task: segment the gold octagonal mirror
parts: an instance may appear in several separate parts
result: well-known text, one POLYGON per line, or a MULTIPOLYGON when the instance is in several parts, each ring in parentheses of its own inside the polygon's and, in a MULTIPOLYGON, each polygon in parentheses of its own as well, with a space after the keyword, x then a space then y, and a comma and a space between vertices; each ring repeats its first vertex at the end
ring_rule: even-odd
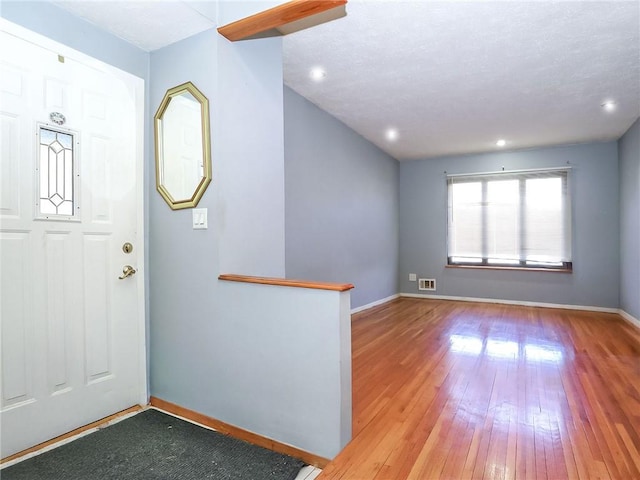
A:
POLYGON ((172 209, 192 208, 196 206, 211 181, 209 112, 208 100, 190 81, 167 90, 154 117, 155 131, 156 173, 157 190, 172 209))

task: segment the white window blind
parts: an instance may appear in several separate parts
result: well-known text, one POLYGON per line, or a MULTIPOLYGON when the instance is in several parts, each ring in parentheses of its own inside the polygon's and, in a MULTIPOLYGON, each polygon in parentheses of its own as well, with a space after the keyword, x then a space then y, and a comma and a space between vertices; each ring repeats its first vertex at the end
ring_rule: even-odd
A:
POLYGON ((571 269, 571 211, 569 189, 569 169, 563 169, 462 175, 447 176, 448 190, 448 263, 452 265, 481 265, 560 269, 571 269))

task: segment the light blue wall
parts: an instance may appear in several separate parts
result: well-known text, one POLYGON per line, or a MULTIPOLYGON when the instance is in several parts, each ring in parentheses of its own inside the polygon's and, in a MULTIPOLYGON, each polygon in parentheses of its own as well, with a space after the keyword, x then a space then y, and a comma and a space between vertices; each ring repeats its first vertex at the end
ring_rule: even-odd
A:
MULTIPOLYGON (((221 37, 218 43, 218 64, 209 68, 209 72, 218 76, 218 95, 215 100, 217 133, 214 142, 214 158, 220 159, 216 166, 219 194, 220 267, 222 272, 263 276, 285 277, 284 161, 282 75, 282 38, 276 38, 232 43, 221 37)), ((225 10, 232 10, 231 3, 224 2, 225 10)))
POLYGON ((225 421, 327 458, 332 458, 350 441, 352 428, 351 375, 351 322, 349 293, 323 290, 230 282, 221 282, 218 289, 228 307, 224 313, 224 322, 213 320, 211 328, 221 337, 212 339, 211 346, 219 350, 215 357, 217 366, 210 369, 215 376, 208 376, 200 381, 213 382, 215 399, 204 400, 211 404, 224 402, 228 411, 225 421))
POLYGON ((9 1, 3 0, 0 4, 0 15, 8 20, 70 47, 146 80, 148 79, 149 57, 148 53, 74 16, 49 2, 25 0, 19 1, 9 1))
POLYGON ((638 119, 618 142, 620 159, 620 271, 621 275, 620 284, 620 308, 637 319, 640 319, 640 119, 638 119))
POLYGON ((398 250, 398 162, 383 152, 343 124, 285 86, 285 162, 286 206, 286 277, 353 283, 352 304, 354 308, 397 294, 398 250))
MULTIPOLYGON (((151 104, 155 109, 167 89, 190 79, 210 100, 213 179, 197 208, 208 208, 208 230, 192 230, 190 210, 172 211, 156 191, 150 191, 150 309, 151 391, 152 395, 270 438, 331 458, 346 442, 344 424, 351 425, 341 400, 351 405, 350 391, 345 391, 341 382, 350 371, 350 364, 337 357, 338 330, 329 328, 330 317, 316 305, 314 315, 308 314, 302 296, 283 299, 260 293, 244 295, 238 305, 238 291, 264 292, 255 286, 217 281, 220 272, 264 276, 285 276, 282 44, 280 38, 232 43, 211 30, 151 53, 151 104), (301 346, 315 341, 301 334, 322 327, 322 317, 329 323, 317 340, 335 350, 317 349, 319 353, 302 358, 301 346), (315 393, 306 385, 311 364, 323 391, 315 393), (305 392, 314 397, 313 402, 301 398, 305 392), (313 421, 324 424, 323 428, 313 428, 313 421)), ((219 18, 233 18, 244 2, 223 2, 218 5, 219 18)), ((148 180, 154 181, 152 170, 148 180)), ((335 315, 340 313, 336 302, 335 315)))
POLYGON ((400 164, 400 284, 402 293, 428 293, 418 291, 416 282, 408 282, 408 273, 416 273, 420 277, 437 278, 437 290, 434 295, 455 296, 617 308, 619 303, 619 242, 618 155, 616 142, 591 144, 420 160, 400 164), (572 168, 573 232, 573 274, 535 272, 478 270, 446 268, 446 192, 445 171, 451 174, 521 169, 567 166, 568 162, 572 168))
POLYGON ((225 314, 217 278, 220 273, 264 274, 277 275, 284 270, 284 212, 270 203, 272 197, 284 196, 281 178, 279 183, 261 182, 263 172, 270 176, 269 166, 282 173, 284 158, 269 136, 282 136, 282 107, 276 107, 281 92, 281 67, 278 63, 280 43, 272 41, 233 45, 214 31, 208 31, 151 53, 151 105, 158 105, 167 89, 191 79, 210 101, 213 179, 197 208, 208 208, 208 230, 193 230, 191 209, 172 211, 155 190, 150 193, 150 222, 151 384, 151 394, 223 420, 233 416, 234 403, 226 400, 234 385, 225 384, 224 371, 228 360, 220 355, 222 346, 242 339, 226 335, 224 328, 225 314), (246 119, 250 112, 263 112, 255 116, 264 121, 246 119), (272 220, 273 231, 264 231, 264 224, 272 220), (246 221, 254 215, 262 218, 253 224, 246 221), (263 63, 271 59, 276 64, 264 69, 263 63), (256 255, 256 249, 262 249, 262 256, 256 255))
MULTIPOLYGON (((198 398, 202 401, 215 396, 210 382, 195 382, 194 377, 207 378, 212 374, 203 372, 209 362, 209 350, 217 299, 216 278, 219 272, 217 212, 218 206, 218 187, 215 131, 212 134, 214 176, 212 181, 197 207, 209 209, 208 230, 195 230, 191 229, 192 213, 190 209, 172 211, 154 188, 149 194, 150 223, 148 233, 150 240, 148 274, 150 278, 150 371, 151 395, 200 411, 198 402, 194 404, 185 400, 198 398)), ((217 110, 217 43, 215 34, 206 32, 155 52, 151 56, 151 77, 150 102, 155 108, 160 103, 167 89, 189 80, 209 99, 213 119, 217 110)), ((149 182, 155 186, 154 170, 149 168, 149 182)))

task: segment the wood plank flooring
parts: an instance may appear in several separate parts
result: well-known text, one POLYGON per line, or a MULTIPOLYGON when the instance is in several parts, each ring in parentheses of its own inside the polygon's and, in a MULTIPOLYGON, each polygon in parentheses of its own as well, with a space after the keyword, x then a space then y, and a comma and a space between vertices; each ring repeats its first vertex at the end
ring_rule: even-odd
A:
POLYGON ((353 316, 352 331, 353 383, 353 440, 324 470, 317 480, 343 479, 347 480, 519 479, 640 479, 640 332, 615 314, 504 305, 403 298, 353 316))

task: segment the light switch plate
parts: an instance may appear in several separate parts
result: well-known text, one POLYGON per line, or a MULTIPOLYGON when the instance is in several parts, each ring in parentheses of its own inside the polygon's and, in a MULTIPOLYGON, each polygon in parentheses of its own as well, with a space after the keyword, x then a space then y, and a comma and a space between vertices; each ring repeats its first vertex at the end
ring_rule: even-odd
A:
POLYGON ((207 216, 208 210, 207 208, 196 208, 192 210, 193 220, 193 229, 208 229, 208 220, 207 216))

